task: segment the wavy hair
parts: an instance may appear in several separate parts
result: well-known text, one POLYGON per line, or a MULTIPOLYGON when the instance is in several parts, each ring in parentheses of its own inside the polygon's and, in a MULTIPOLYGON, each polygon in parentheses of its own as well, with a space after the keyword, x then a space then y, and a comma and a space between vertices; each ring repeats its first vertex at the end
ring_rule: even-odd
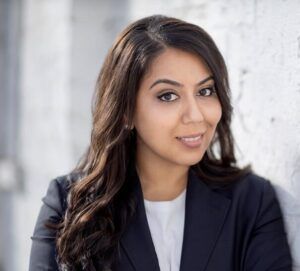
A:
POLYGON ((205 61, 213 75, 217 93, 222 109, 222 116, 217 126, 215 136, 200 162, 191 166, 201 178, 209 183, 229 183, 243 176, 251 171, 250 165, 244 168, 237 167, 234 151, 234 142, 230 126, 232 114, 232 107, 230 101, 230 93, 227 70, 224 60, 221 54, 210 35, 199 26, 174 18, 158 15, 154 15, 139 20, 129 25, 118 37, 108 53, 97 80, 92 107, 92 122, 91 141, 87 151, 73 171, 81 174, 81 179, 73 184, 68 194, 68 205, 64 218, 57 227, 57 238, 56 243, 58 255, 58 260, 64 270, 92 270, 94 262, 101 262, 102 266, 109 268, 117 258, 120 238, 130 218, 135 213, 135 203, 128 184, 129 169, 135 163, 136 129, 131 130, 125 127, 131 127, 139 84, 154 58, 170 47, 193 53, 205 61))

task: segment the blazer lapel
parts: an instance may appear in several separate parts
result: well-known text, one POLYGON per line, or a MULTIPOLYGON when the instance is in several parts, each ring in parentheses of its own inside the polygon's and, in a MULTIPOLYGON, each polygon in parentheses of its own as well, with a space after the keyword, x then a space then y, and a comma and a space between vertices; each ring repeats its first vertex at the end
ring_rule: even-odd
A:
POLYGON ((216 193, 197 177, 195 172, 191 169, 189 172, 189 180, 187 188, 186 198, 185 221, 181 260, 180 271, 186 271, 197 270, 201 271, 205 270, 210 256, 217 241, 219 234, 220 234, 228 212, 231 200, 216 193))
MULTIPOLYGON (((216 193, 198 178, 191 168, 189 171, 186 198, 184 232, 180 267, 180 271, 205 270, 207 263, 219 236, 227 214, 231 200, 216 193)), ((135 167, 133 173, 130 177, 134 188, 134 192, 137 197, 137 206, 136 212, 129 224, 121 239, 121 245, 137 271, 141 270, 146 271, 159 271, 159 265, 146 215, 141 186, 135 167)))
POLYGON ((130 181, 133 186, 135 196, 137 197, 137 201, 136 212, 129 224, 121 239, 121 245, 137 271, 141 270, 146 271, 160 271, 159 266, 158 259, 156 254, 155 249, 151 236, 151 234, 148 223, 145 210, 144 201, 141 185, 136 171, 135 166, 132 173, 130 176, 131 180, 130 181))

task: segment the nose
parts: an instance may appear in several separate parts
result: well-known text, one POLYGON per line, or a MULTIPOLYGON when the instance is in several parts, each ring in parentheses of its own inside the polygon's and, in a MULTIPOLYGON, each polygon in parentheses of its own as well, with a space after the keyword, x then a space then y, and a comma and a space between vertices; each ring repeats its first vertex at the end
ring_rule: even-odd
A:
POLYGON ((203 122, 204 120, 204 116, 203 112, 204 110, 201 106, 197 101, 195 97, 189 97, 191 98, 187 98, 185 103, 183 107, 182 119, 182 123, 187 124, 191 122, 203 122))

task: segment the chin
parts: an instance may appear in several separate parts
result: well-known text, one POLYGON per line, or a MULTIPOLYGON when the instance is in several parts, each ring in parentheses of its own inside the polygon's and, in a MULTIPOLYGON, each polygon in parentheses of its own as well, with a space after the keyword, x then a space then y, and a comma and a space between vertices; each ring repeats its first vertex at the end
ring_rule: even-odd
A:
POLYGON ((202 160, 203 155, 199 156, 201 157, 197 156, 199 157, 186 157, 184 160, 183 157, 178 162, 177 160, 177 164, 179 164, 185 166, 190 166, 194 165, 198 163, 202 160))

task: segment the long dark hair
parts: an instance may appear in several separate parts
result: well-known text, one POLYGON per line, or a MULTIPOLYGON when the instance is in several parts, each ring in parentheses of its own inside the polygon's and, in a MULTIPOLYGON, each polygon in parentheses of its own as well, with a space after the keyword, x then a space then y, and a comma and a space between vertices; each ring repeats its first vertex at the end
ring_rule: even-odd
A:
POLYGON ((159 15, 155 15, 138 20, 127 27, 118 37, 108 53, 97 80, 92 109, 93 121, 90 146, 85 154, 73 172, 81 174, 80 180, 74 183, 69 192, 68 205, 63 221, 59 224, 57 238, 57 249, 59 263, 67 270, 90 270, 93 259, 108 267, 113 263, 117 256, 120 237, 126 226, 129 219, 134 213, 134 204, 130 191, 127 178, 130 165, 134 164, 136 143, 136 130, 126 129, 125 124, 131 127, 139 84, 154 58, 163 52, 166 48, 171 47, 187 51, 199 56, 205 61, 213 75, 217 92, 222 108, 222 117, 217 126, 214 138, 211 144, 200 161, 192 167, 201 178, 209 183, 228 183, 243 176, 251 171, 250 166, 241 169, 237 166, 234 151, 234 142, 230 127, 232 113, 227 70, 223 57, 211 37, 199 26, 174 18, 159 15))

